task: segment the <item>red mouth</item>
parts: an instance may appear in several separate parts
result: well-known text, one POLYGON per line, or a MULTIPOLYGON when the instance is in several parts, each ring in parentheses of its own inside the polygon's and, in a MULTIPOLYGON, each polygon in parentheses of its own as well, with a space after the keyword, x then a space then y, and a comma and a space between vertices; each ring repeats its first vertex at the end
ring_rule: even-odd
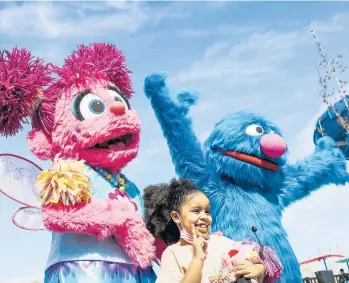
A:
POLYGON ((131 200, 129 196, 126 192, 122 192, 118 189, 115 189, 115 191, 108 194, 109 199, 114 200, 122 201, 127 202, 128 202, 133 205, 136 211, 138 211, 138 207, 136 203, 131 200))
POLYGON ((239 160, 265 169, 270 170, 275 172, 279 170, 279 166, 278 165, 267 160, 261 159, 257 157, 243 153, 241 153, 234 151, 227 151, 221 150, 224 154, 228 156, 239 160))
POLYGON ((121 151, 129 148, 133 145, 136 140, 136 135, 134 134, 128 133, 121 136, 111 138, 103 140, 97 143, 93 146, 88 148, 89 149, 108 150, 117 151, 121 151))

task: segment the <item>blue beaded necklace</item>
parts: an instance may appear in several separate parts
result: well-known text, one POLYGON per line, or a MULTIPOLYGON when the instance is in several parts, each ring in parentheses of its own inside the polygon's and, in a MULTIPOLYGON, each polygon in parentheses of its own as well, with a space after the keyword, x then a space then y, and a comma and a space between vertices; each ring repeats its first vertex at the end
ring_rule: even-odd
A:
POLYGON ((127 184, 127 180, 126 176, 122 174, 118 174, 114 175, 102 168, 96 167, 91 167, 108 182, 113 186, 118 189, 119 189, 119 191, 123 192, 130 186, 127 184))

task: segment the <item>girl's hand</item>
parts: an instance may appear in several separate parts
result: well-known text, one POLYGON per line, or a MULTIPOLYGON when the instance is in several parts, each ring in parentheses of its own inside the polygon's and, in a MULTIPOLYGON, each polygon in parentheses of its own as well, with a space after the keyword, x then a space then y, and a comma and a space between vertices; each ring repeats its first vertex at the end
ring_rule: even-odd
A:
POLYGON ((197 236, 194 224, 193 226, 192 224, 193 245, 193 259, 198 259, 202 261, 204 261, 206 257, 207 254, 207 250, 208 242, 205 238, 201 237, 197 237, 197 236))
POLYGON ((237 277, 242 276, 245 278, 264 278, 265 274, 265 269, 263 264, 253 264, 250 262, 246 260, 246 261, 239 262, 233 267, 233 271, 237 277))

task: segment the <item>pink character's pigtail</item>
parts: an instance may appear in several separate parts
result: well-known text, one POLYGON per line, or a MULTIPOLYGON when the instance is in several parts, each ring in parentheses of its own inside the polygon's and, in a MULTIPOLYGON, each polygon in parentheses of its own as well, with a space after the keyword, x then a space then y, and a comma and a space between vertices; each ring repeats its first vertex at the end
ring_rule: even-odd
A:
POLYGON ((23 49, 19 49, 16 47, 9 51, 5 50, 0 53, 0 135, 10 136, 14 135, 23 128, 22 124, 27 122, 26 117, 31 116, 36 106, 40 99, 42 88, 48 86, 52 81, 48 64, 44 64, 44 60, 32 56, 30 51, 23 49))

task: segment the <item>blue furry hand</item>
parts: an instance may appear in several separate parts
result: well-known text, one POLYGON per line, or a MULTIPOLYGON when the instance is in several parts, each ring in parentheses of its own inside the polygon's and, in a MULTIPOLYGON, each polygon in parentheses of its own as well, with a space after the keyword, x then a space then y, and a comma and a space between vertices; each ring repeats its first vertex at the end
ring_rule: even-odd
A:
POLYGON ((177 94, 177 98, 179 103, 182 107, 186 107, 188 108, 193 105, 195 105, 199 97, 198 93, 196 91, 188 90, 183 90, 177 94))
POLYGON ((327 136, 326 136, 319 139, 316 145, 316 149, 317 151, 325 149, 331 149, 336 148, 336 144, 334 140, 331 138, 327 136))
POLYGON ((177 97, 173 97, 171 92, 166 84, 166 74, 154 73, 145 78, 144 87, 144 91, 151 104, 157 119, 162 129, 164 136, 167 140, 168 145, 172 156, 174 156, 173 160, 175 167, 176 173, 183 178, 186 178, 198 181, 199 187, 207 182, 206 178, 211 174, 207 174, 207 168, 200 142, 197 138, 192 128, 192 121, 188 114, 191 106, 195 104, 198 97, 197 91, 188 90, 184 90, 178 93, 177 97))
POLYGON ((339 184, 344 184, 349 182, 349 175, 347 171, 346 164, 345 156, 340 149, 336 147, 336 143, 332 138, 328 137, 324 137, 319 139, 316 145, 316 155, 320 155, 321 159, 326 160, 327 166, 330 166, 329 170, 334 172, 337 177, 337 182, 333 182, 339 184))
MULTIPOLYGON (((196 90, 183 90, 177 94, 177 101, 173 100, 165 82, 167 77, 165 74, 159 73, 153 73, 145 78, 144 86, 144 90, 145 94, 153 103, 157 104, 157 103, 161 104, 161 107, 166 107, 170 109, 174 109, 178 107, 179 112, 181 113, 183 117, 186 116, 189 111, 190 106, 195 105, 197 101, 199 96, 196 90)), ((153 105, 155 112, 159 105, 153 105)))
POLYGON ((159 94, 159 89, 161 89, 165 87, 166 85, 165 86, 166 75, 162 73, 153 73, 145 78, 144 85, 144 91, 147 97, 150 98, 159 94))

